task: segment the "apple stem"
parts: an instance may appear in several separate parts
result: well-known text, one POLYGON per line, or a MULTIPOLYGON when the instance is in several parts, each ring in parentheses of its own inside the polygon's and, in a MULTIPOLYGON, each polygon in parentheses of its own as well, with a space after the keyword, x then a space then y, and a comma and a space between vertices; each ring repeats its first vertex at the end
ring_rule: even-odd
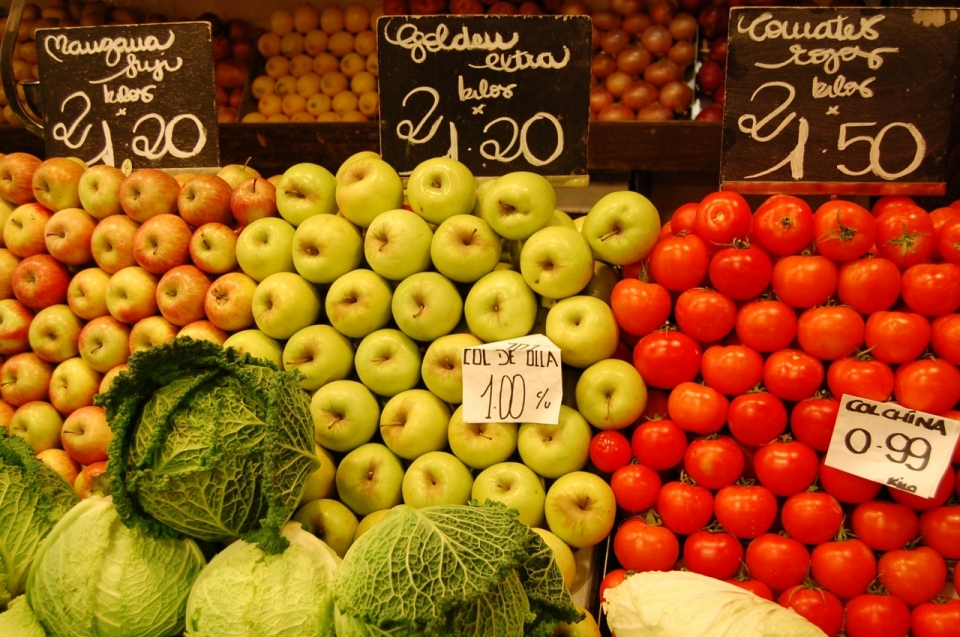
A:
POLYGON ((506 212, 511 213, 516 211, 516 208, 513 206, 505 203, 501 200, 497 200, 501 208, 506 212))
POLYGON ((613 230, 600 238, 601 242, 603 242, 612 237, 621 234, 622 229, 618 227, 613 230))

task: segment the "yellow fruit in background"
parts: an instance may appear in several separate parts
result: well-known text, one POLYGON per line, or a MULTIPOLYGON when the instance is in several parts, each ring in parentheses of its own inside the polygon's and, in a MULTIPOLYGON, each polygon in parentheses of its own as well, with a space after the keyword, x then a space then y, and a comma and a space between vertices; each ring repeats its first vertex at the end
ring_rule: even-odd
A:
POLYGON ((281 53, 290 58, 291 58, 304 52, 304 36, 301 34, 294 31, 283 36, 281 40, 281 53))
POLYGON ((357 53, 363 56, 367 56, 376 52, 377 48, 376 35, 374 31, 366 30, 356 34, 354 42, 354 47, 357 53))
POLYGON ((23 60, 31 64, 37 64, 37 53, 36 42, 31 41, 16 45, 20 47, 20 55, 23 60))
POLYGON ((289 74, 290 60, 281 55, 277 55, 268 59, 265 65, 266 74, 273 79, 278 79, 289 74))
POLYGON ((294 123, 312 123, 316 121, 315 117, 311 114, 305 111, 302 111, 295 114, 291 117, 290 121, 294 123))
POLYGON ((338 31, 331 35, 328 42, 328 50, 334 55, 341 58, 354 50, 354 35, 346 31, 338 31))
POLYGON ((295 93, 290 93, 283 97, 282 104, 282 110, 285 115, 290 116, 303 111, 306 109, 306 98, 294 92, 295 93))
POLYGON ((300 54, 291 59, 290 66, 290 74, 298 78, 305 75, 313 70, 313 58, 305 54, 300 54))
POLYGON ((341 121, 341 115, 332 111, 329 111, 322 114, 317 117, 317 122, 320 123, 338 122, 341 121))
POLYGON ((333 55, 329 53, 321 53, 314 58, 313 63, 313 72, 314 72, 322 77, 326 73, 339 70, 339 60, 333 55))
POLYGON ((270 30, 281 37, 293 31, 293 16, 291 12, 287 10, 281 9, 273 12, 270 18, 270 30))
POLYGON ((15 127, 21 127, 24 125, 22 123, 13 112, 9 104, 8 104, 3 107, 3 116, 6 122, 15 127))
POLYGON ((328 34, 333 34, 344 29, 344 12, 340 7, 334 6, 327 6, 322 12, 320 16, 320 28, 328 34))
POLYGON ((321 76, 321 91, 328 96, 332 97, 347 89, 348 81, 346 77, 338 71, 331 71, 321 76))
POLYGON ((350 4, 344 12, 344 25, 347 31, 355 34, 367 29, 370 19, 370 12, 365 6, 357 4, 350 4))
POLYGON ((377 91, 370 91, 361 95, 358 101, 358 108, 360 112, 370 118, 376 117, 379 110, 379 96, 377 91))
POLYGON ((329 36, 321 30, 316 29, 306 34, 304 41, 304 52, 314 57, 323 53, 327 50, 329 36))
POLYGON ((355 94, 350 91, 344 90, 334 96, 332 102, 332 107, 334 111, 342 115, 347 112, 357 110, 358 98, 355 94))
POLYGON ((261 113, 257 112, 250 112, 245 115, 242 120, 243 123, 263 123, 267 121, 267 117, 261 113))
POLYGON ((368 121, 367 117, 358 111, 348 111, 342 115, 341 122, 363 122, 368 121))
POLYGON ((330 97, 322 93, 318 93, 307 98, 307 111, 313 115, 318 116, 332 109, 332 101, 330 97))
POLYGON ((377 80, 373 75, 366 71, 362 71, 353 76, 350 83, 350 87, 351 91, 358 95, 377 90, 377 80))
POLYGON ((269 117, 281 112, 282 102, 282 98, 276 94, 270 94, 265 96, 258 101, 258 111, 265 116, 269 117))
POLYGON ((297 83, 298 79, 292 75, 288 75, 277 80, 274 88, 274 92, 281 97, 284 97, 289 94, 297 92, 297 83))
POLYGON ((367 57, 366 70, 376 77, 378 76, 378 61, 377 54, 375 53, 367 57))
POLYGON ((370 15, 369 28, 375 32, 376 32, 377 28, 377 21, 380 17, 384 15, 384 10, 382 4, 371 10, 370 15))
POLYGON ((296 89, 297 93, 306 98, 308 98, 320 92, 321 77, 313 72, 309 72, 301 77, 297 80, 296 89))
POLYGON ((257 47, 259 52, 263 57, 268 59, 280 54, 281 42, 281 37, 275 33, 271 32, 268 32, 261 35, 257 43, 257 47))
POLYGON ((343 56, 340 62, 340 71, 350 79, 362 71, 364 71, 366 66, 366 59, 354 51, 343 56))
POLYGON ((297 7, 293 14, 293 25, 295 30, 302 34, 308 33, 318 27, 320 16, 319 11, 314 7, 306 2, 297 7))
POLYGON ((275 87, 276 81, 272 78, 266 75, 260 75, 251 83, 251 92, 254 98, 258 99, 258 100, 264 96, 275 92, 275 87))
POLYGON ((13 60, 12 63, 13 73, 15 78, 18 82, 31 80, 33 77, 32 65, 22 60, 13 60))
POLYGON ((278 113, 272 115, 267 118, 267 122, 272 123, 288 123, 290 120, 288 116, 282 113, 278 113))

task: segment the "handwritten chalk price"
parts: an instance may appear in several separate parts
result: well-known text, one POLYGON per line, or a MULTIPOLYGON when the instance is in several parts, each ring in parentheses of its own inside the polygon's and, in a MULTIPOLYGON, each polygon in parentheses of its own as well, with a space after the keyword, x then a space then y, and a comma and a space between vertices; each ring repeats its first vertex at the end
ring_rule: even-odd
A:
POLYGON ((926 498, 933 497, 941 480, 950 465, 950 460, 960 432, 960 422, 939 416, 911 410, 896 404, 878 402, 844 394, 826 458, 825 464, 876 482, 926 498))
POLYGON ((545 336, 534 335, 465 349, 462 353, 462 369, 464 393, 464 421, 469 422, 516 422, 550 424, 558 424, 562 391, 562 382, 560 350, 545 336))

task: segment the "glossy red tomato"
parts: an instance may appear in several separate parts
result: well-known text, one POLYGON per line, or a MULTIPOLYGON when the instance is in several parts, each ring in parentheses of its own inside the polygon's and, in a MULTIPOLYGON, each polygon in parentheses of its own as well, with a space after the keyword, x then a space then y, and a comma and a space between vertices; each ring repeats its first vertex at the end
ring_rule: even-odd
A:
POLYGON ((650 525, 643 518, 635 517, 624 522, 616 532, 613 543, 615 555, 623 568, 637 572, 658 571, 667 571, 672 569, 679 556, 679 543, 675 535, 665 527, 650 525))
POLYGON ((918 264, 907 269, 903 274, 901 284, 901 293, 904 301, 911 310, 920 314, 933 317, 955 312, 960 306, 960 265, 948 263, 938 264, 918 264))
POLYGON ((761 382, 763 373, 763 360, 759 353, 743 345, 731 345, 727 346, 712 346, 705 350, 701 362, 701 373, 706 384, 726 395, 737 395, 745 393, 761 382))
POLYGON ((852 528, 857 537, 875 551, 889 551, 898 550, 917 536, 919 523, 916 513, 908 507, 899 503, 880 501, 868 501, 857 506, 852 515, 852 528))
POLYGON ((923 543, 937 551, 946 559, 960 559, 960 506, 942 506, 924 511, 921 515, 919 530, 923 543))
POLYGON ((864 336, 865 343, 872 356, 879 360, 889 363, 902 363, 914 360, 923 353, 930 341, 931 329, 929 321, 919 314, 908 312, 877 312, 868 318, 865 325, 864 336))
POLYGON ((924 511, 938 507, 946 503, 953 494, 955 485, 955 473, 951 470, 947 470, 943 476, 933 497, 929 498, 924 498, 908 492, 887 486, 887 491, 895 501, 905 505, 916 511, 924 511))
POLYGON ((786 428, 788 420, 787 411, 782 401, 774 395, 767 393, 751 393, 738 396, 731 401, 728 411, 727 419, 730 432, 735 439, 748 446, 756 446, 769 443, 783 433, 786 428))
POLYGON ((728 579, 724 582, 737 586, 753 593, 759 597, 768 601, 774 601, 773 593, 770 589, 770 587, 763 583, 752 579, 743 580, 737 579, 728 579))
POLYGON ((843 306, 829 306, 809 309, 799 315, 797 337, 802 350, 823 361, 834 360, 848 356, 863 344, 865 327, 863 318, 853 309, 843 306))
POLYGON ((654 283, 647 283, 637 279, 624 279, 614 286, 611 297, 611 307, 618 324, 627 333, 639 336, 645 335, 662 326, 670 315, 672 304, 670 293, 661 285, 654 283))
POLYGON ((671 389, 684 382, 690 381, 699 374, 702 352, 697 342, 681 332, 662 330, 644 336, 636 345, 633 355, 633 362, 647 385, 664 389, 671 389))
POLYGON ((960 265, 960 214, 945 222, 937 233, 937 238, 936 249, 940 256, 946 261, 953 264, 960 265))
POLYGON ((955 365, 960 365, 960 314, 947 314, 934 320, 931 327, 931 342, 934 353, 938 356, 955 365))
POLYGON ((821 543, 812 550, 811 571, 816 582, 842 599, 849 599, 865 593, 869 585, 877 576, 877 561, 872 549, 859 539, 848 539, 846 540, 821 543))
POLYGON ((836 396, 851 395, 885 403, 892 395, 894 383, 894 374, 888 363, 867 357, 848 357, 836 360, 830 365, 827 374, 827 382, 831 393, 836 396))
POLYGON ((589 455, 592 463, 600 472, 610 473, 629 464, 632 458, 632 452, 630 442, 622 432, 609 430, 596 433, 591 440, 589 448, 589 455))
POLYGON ((819 460, 815 450, 800 442, 792 440, 788 441, 776 441, 760 447, 754 455, 754 468, 760 482, 776 495, 786 497, 803 491, 809 487, 817 477, 819 460))
POLYGON ((703 239, 694 234, 681 234, 659 242, 652 251, 649 260, 649 273, 654 281, 673 291, 681 291, 699 286, 706 276, 709 265, 709 255, 707 246, 703 239))
POLYGON ((802 585, 798 585, 783 592, 777 601, 781 606, 791 609, 824 632, 829 637, 834 637, 839 634, 843 623, 844 611, 843 605, 837 597, 828 591, 812 588, 802 585))
POLYGON ((880 256, 888 259, 902 269, 925 261, 932 254, 936 244, 933 220, 926 211, 916 205, 903 205, 887 210, 876 218, 877 231, 876 246, 880 256))
POLYGON ((714 499, 710 491, 703 486, 676 481, 667 483, 661 489, 656 504, 664 526, 679 535, 688 535, 703 528, 708 525, 713 515, 714 499))
POLYGON ((839 262, 850 261, 863 255, 874 245, 876 234, 876 222, 868 211, 856 204, 847 201, 833 200, 822 205, 814 214, 814 228, 813 232, 817 250, 820 254, 839 262))
POLYGON ((896 550, 890 551, 881 556, 878 563, 879 581, 894 595, 909 605, 914 606, 929 601, 940 593, 946 583, 947 575, 947 568, 943 557, 932 548, 922 546, 912 550, 896 550))
POLYGON ((668 401, 668 395, 666 392, 654 389, 648 389, 647 396, 647 401, 641 419, 653 420, 654 419, 666 418, 668 415, 667 405, 668 401))
POLYGON ((668 221, 662 225, 658 237, 658 241, 662 241, 675 235, 672 229, 672 225, 670 221, 668 221))
POLYGON ((794 438, 819 452, 824 453, 828 450, 840 404, 839 399, 824 397, 815 397, 798 402, 793 408, 790 418, 790 431, 794 438))
POLYGON ((806 575, 810 564, 810 555, 806 547, 796 540, 767 532, 752 540, 746 549, 745 558, 746 566, 752 577, 768 585, 772 590, 779 591, 786 590, 801 583, 806 575))
POLYGON ((866 258, 845 263, 840 268, 837 290, 840 301, 865 315, 887 310, 894 305, 900 295, 901 275, 896 265, 887 259, 877 258, 866 258))
POLYGON ((658 473, 649 467, 638 464, 630 464, 616 469, 610 479, 610 485, 613 491, 618 506, 631 513, 637 513, 648 510, 656 503, 661 485, 661 481, 658 473))
POLYGON ((839 271, 837 265, 828 258, 818 255, 791 255, 779 259, 773 268, 772 287, 778 298, 792 307, 801 308, 811 308, 825 303, 837 290, 839 271))
POLYGON ((796 197, 784 195, 776 195, 765 201, 757 210, 754 216, 753 233, 762 247, 777 255, 787 255, 800 253, 809 246, 813 238, 813 214, 809 205, 804 201, 796 197))
POLYGON ((694 226, 696 234, 708 242, 718 245, 729 245, 736 239, 745 239, 750 231, 752 220, 751 210, 747 202, 741 195, 728 191, 710 193, 700 202, 694 226))
POLYGON ((910 629, 910 611, 906 604, 896 597, 891 595, 884 595, 862 594, 848 601, 845 608, 845 630, 847 637, 904 637, 910 629))
POLYGON ((744 553, 743 549, 738 539, 728 533, 715 533, 704 530, 698 530, 689 535, 684 543, 683 552, 685 566, 692 572, 697 573, 718 579, 724 579, 732 577, 738 572, 744 553))
POLYGON ((824 369, 822 363, 816 358, 805 352, 792 349, 783 349, 770 355, 765 363, 763 379, 767 390, 783 400, 798 401, 812 397, 821 387, 824 377, 824 369))
POLYGON ((881 484, 866 479, 826 465, 825 458, 820 462, 819 473, 819 481, 822 488, 840 502, 850 504, 860 504, 871 500, 877 496, 882 488, 881 484))
POLYGON ((729 485, 719 490, 715 498, 714 507, 717 520, 724 529, 736 537, 742 539, 752 539, 766 533, 776 520, 777 510, 777 499, 767 488, 757 485, 746 486, 738 485, 729 485))
POLYGON ((717 290, 736 300, 750 300, 762 294, 770 284, 773 271, 773 265, 770 258, 764 250, 757 246, 739 245, 722 249, 713 256, 709 268, 710 281, 717 290))
POLYGON ((874 204, 870 211, 874 217, 878 217, 891 208, 906 204, 909 205, 916 205, 914 200, 910 197, 899 195, 888 195, 879 198, 874 204))
POLYGON ((952 599, 944 603, 925 603, 914 608, 911 614, 911 629, 913 637, 953 637, 960 634, 960 600, 952 599))
POLYGON ((655 470, 660 471, 673 468, 682 462, 687 446, 687 441, 685 433, 682 429, 670 420, 652 420, 642 424, 634 431, 631 441, 633 452, 639 462, 655 470))
POLYGON ((626 569, 620 568, 609 571, 607 574, 602 580, 599 586, 599 595, 602 603, 605 600, 604 594, 607 589, 613 588, 621 584, 625 579, 628 573, 626 569))
POLYGON ((793 538, 807 545, 817 545, 830 541, 837 535, 845 515, 840 504, 834 497, 823 491, 797 493, 786 499, 781 510, 781 521, 784 528, 793 538))
POLYGON ((701 486, 713 491, 734 483, 742 474, 745 462, 743 451, 733 439, 725 436, 699 438, 690 443, 684 456, 684 468, 691 479, 701 486))
POLYGON ((697 215, 698 203, 686 203, 677 208, 670 220, 671 226, 674 234, 678 234, 682 231, 693 232, 697 215))
POLYGON ((676 322, 682 332, 699 342, 704 343, 719 341, 732 331, 736 323, 737 307, 729 297, 717 291, 705 288, 693 288, 680 294, 676 302, 675 312, 676 322))
POLYGON ((685 382, 680 384, 671 392, 668 402, 668 408, 670 419, 682 429, 687 432, 700 435, 706 435, 714 433, 720 430, 726 421, 729 402, 725 396, 713 388, 692 382, 685 382))
POLYGON ((736 334, 742 344, 759 352, 772 352, 786 348, 793 342, 797 332, 797 314, 791 307, 779 301, 767 300, 760 300, 747 303, 741 307, 737 317, 736 334))
POLYGON ((900 366, 895 373, 894 395, 900 404, 910 409, 937 414, 950 410, 960 401, 960 372, 955 365, 941 359, 921 359, 900 366))

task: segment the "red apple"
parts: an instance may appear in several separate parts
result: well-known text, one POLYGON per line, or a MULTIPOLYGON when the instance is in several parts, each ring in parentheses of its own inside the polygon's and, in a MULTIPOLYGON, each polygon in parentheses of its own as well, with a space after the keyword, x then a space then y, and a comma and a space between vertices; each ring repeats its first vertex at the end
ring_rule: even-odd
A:
POLYGON ((51 448, 40 452, 36 456, 36 458, 51 468, 72 486, 75 482, 80 471, 80 467, 77 461, 70 457, 67 452, 62 449, 51 448))
POLYGON ((154 275, 139 267, 128 267, 118 272, 112 276, 107 288, 106 299, 109 312, 114 318, 131 325, 147 317, 155 315, 158 310, 156 302, 156 295, 157 279, 154 275))
POLYGON ((188 259, 190 241, 192 234, 186 222, 176 215, 162 214, 151 218, 144 222, 135 234, 133 242, 133 255, 138 264, 145 270, 154 274, 162 274, 177 266, 185 264, 188 259))
POLYGON ((180 214, 187 223, 194 227, 198 227, 204 224, 215 222, 227 224, 233 221, 233 216, 231 210, 231 200, 232 190, 226 181, 215 175, 201 174, 184 185, 179 193, 178 204, 180 214))
POLYGON ((67 296, 67 302, 70 308, 76 315, 85 320, 89 320, 109 314, 106 304, 106 291, 111 276, 102 269, 93 267, 82 270, 73 276, 68 287, 67 296))
POLYGON ((74 489, 81 500, 88 498, 92 495, 97 494, 106 494, 109 492, 108 485, 107 462, 98 462, 85 466, 80 472, 74 484, 74 489))
POLYGON ((162 316, 175 325, 184 326, 195 321, 199 321, 205 317, 204 304, 205 295, 211 283, 206 274, 194 265, 182 265, 169 270, 161 279, 157 288, 157 304, 162 316))
POLYGON ((131 355, 158 345, 166 344, 176 338, 179 328, 161 316, 150 316, 137 322, 131 329, 129 340, 129 347, 131 355))
POLYGON ((79 193, 79 182, 87 167, 77 161, 63 157, 53 157, 42 162, 37 168, 33 176, 32 183, 33 194, 37 202, 55 212, 68 208, 78 208, 81 204, 79 193))
POLYGON ((41 163, 40 159, 27 153, 17 152, 5 155, 0 161, 0 198, 15 205, 21 205, 34 201, 32 186, 33 175, 41 163))
POLYGON ((67 208, 55 213, 48 221, 45 228, 45 238, 46 248, 50 255, 61 262, 70 265, 82 265, 89 262, 92 257, 91 244, 92 236, 97 224, 96 220, 89 214, 78 208, 67 208))
POLYGON ((94 370, 80 357, 75 357, 62 362, 57 366, 52 375, 49 386, 49 395, 51 404, 62 414, 69 415, 81 408, 93 405, 94 396, 99 392, 99 387, 102 380, 102 374, 94 370))
POLYGON ((252 308, 253 295, 257 287, 257 282, 247 275, 239 272, 234 272, 223 275, 214 282, 207 291, 204 306, 207 318, 218 328, 231 332, 247 329, 254 323, 252 308))
POLYGON ((91 238, 91 247, 93 257, 99 267, 109 274, 114 274, 124 268, 136 265, 136 261, 133 253, 133 243, 135 235, 140 225, 125 215, 112 215, 98 223, 91 238))
POLYGON ((128 371, 128 365, 122 364, 111 369, 106 373, 105 373, 100 386, 100 393, 105 394, 109 392, 116 377, 123 372, 128 371))
POLYGON ((0 433, 4 433, 8 430, 10 422, 15 412, 15 407, 9 403, 3 400, 0 400, 0 433))
POLYGON ((189 248, 190 257, 194 264, 203 271, 212 274, 223 274, 233 270, 237 267, 236 248, 238 233, 225 224, 217 223, 209 223, 201 226, 195 231, 190 241, 189 248))
POLYGON ((30 349, 41 358, 52 363, 60 363, 78 354, 78 342, 83 323, 70 309, 68 305, 59 304, 46 307, 38 312, 31 323, 29 333, 30 349))
POLYGON ((91 368, 102 373, 107 373, 118 366, 125 364, 129 356, 129 343, 130 327, 111 316, 103 316, 92 320, 81 330, 78 341, 78 347, 80 355, 91 368))
POLYGON ((69 274, 65 266, 46 253, 29 257, 20 262, 14 270, 12 281, 13 290, 17 299, 27 307, 36 310, 66 302, 66 293, 69 283, 69 274))
POLYGON ((175 214, 177 210, 177 200, 180 190, 180 184, 175 178, 158 169, 141 169, 133 172, 122 182, 120 189, 120 203, 125 213, 133 220, 141 223, 154 216, 162 214, 175 214))
POLYGON ((88 465, 105 461, 108 456, 108 447, 113 435, 107 420, 104 407, 95 406, 86 406, 78 409, 68 416, 63 425, 61 432, 61 442, 64 450, 75 460, 84 465, 88 465))
POLYGON ((5 402, 17 407, 32 401, 42 400, 47 397, 49 383, 53 370, 52 366, 31 351, 9 357, 0 368, 0 394, 5 402))
POLYGON ((189 337, 198 340, 203 340, 211 342, 218 345, 223 345, 228 336, 227 332, 215 326, 212 322, 205 320, 200 320, 191 323, 183 327, 178 333, 177 338, 189 337))
POLYGON ((10 299, 14 297, 12 286, 12 277, 13 271, 21 259, 4 247, 0 251, 0 299, 10 299))
POLYGON ((44 234, 46 225, 54 213, 38 203, 29 203, 16 208, 9 216, 3 230, 4 245, 15 255, 22 258, 42 254, 47 251, 44 234))
POLYGON ((260 218, 279 216, 276 201, 276 188, 269 180, 258 178, 251 178, 240 183, 231 195, 231 208, 233 216, 239 224, 245 226, 260 218))
POLYGON ((25 352, 29 349, 29 327, 35 315, 31 310, 15 299, 0 300, 0 354, 9 356, 25 352))

